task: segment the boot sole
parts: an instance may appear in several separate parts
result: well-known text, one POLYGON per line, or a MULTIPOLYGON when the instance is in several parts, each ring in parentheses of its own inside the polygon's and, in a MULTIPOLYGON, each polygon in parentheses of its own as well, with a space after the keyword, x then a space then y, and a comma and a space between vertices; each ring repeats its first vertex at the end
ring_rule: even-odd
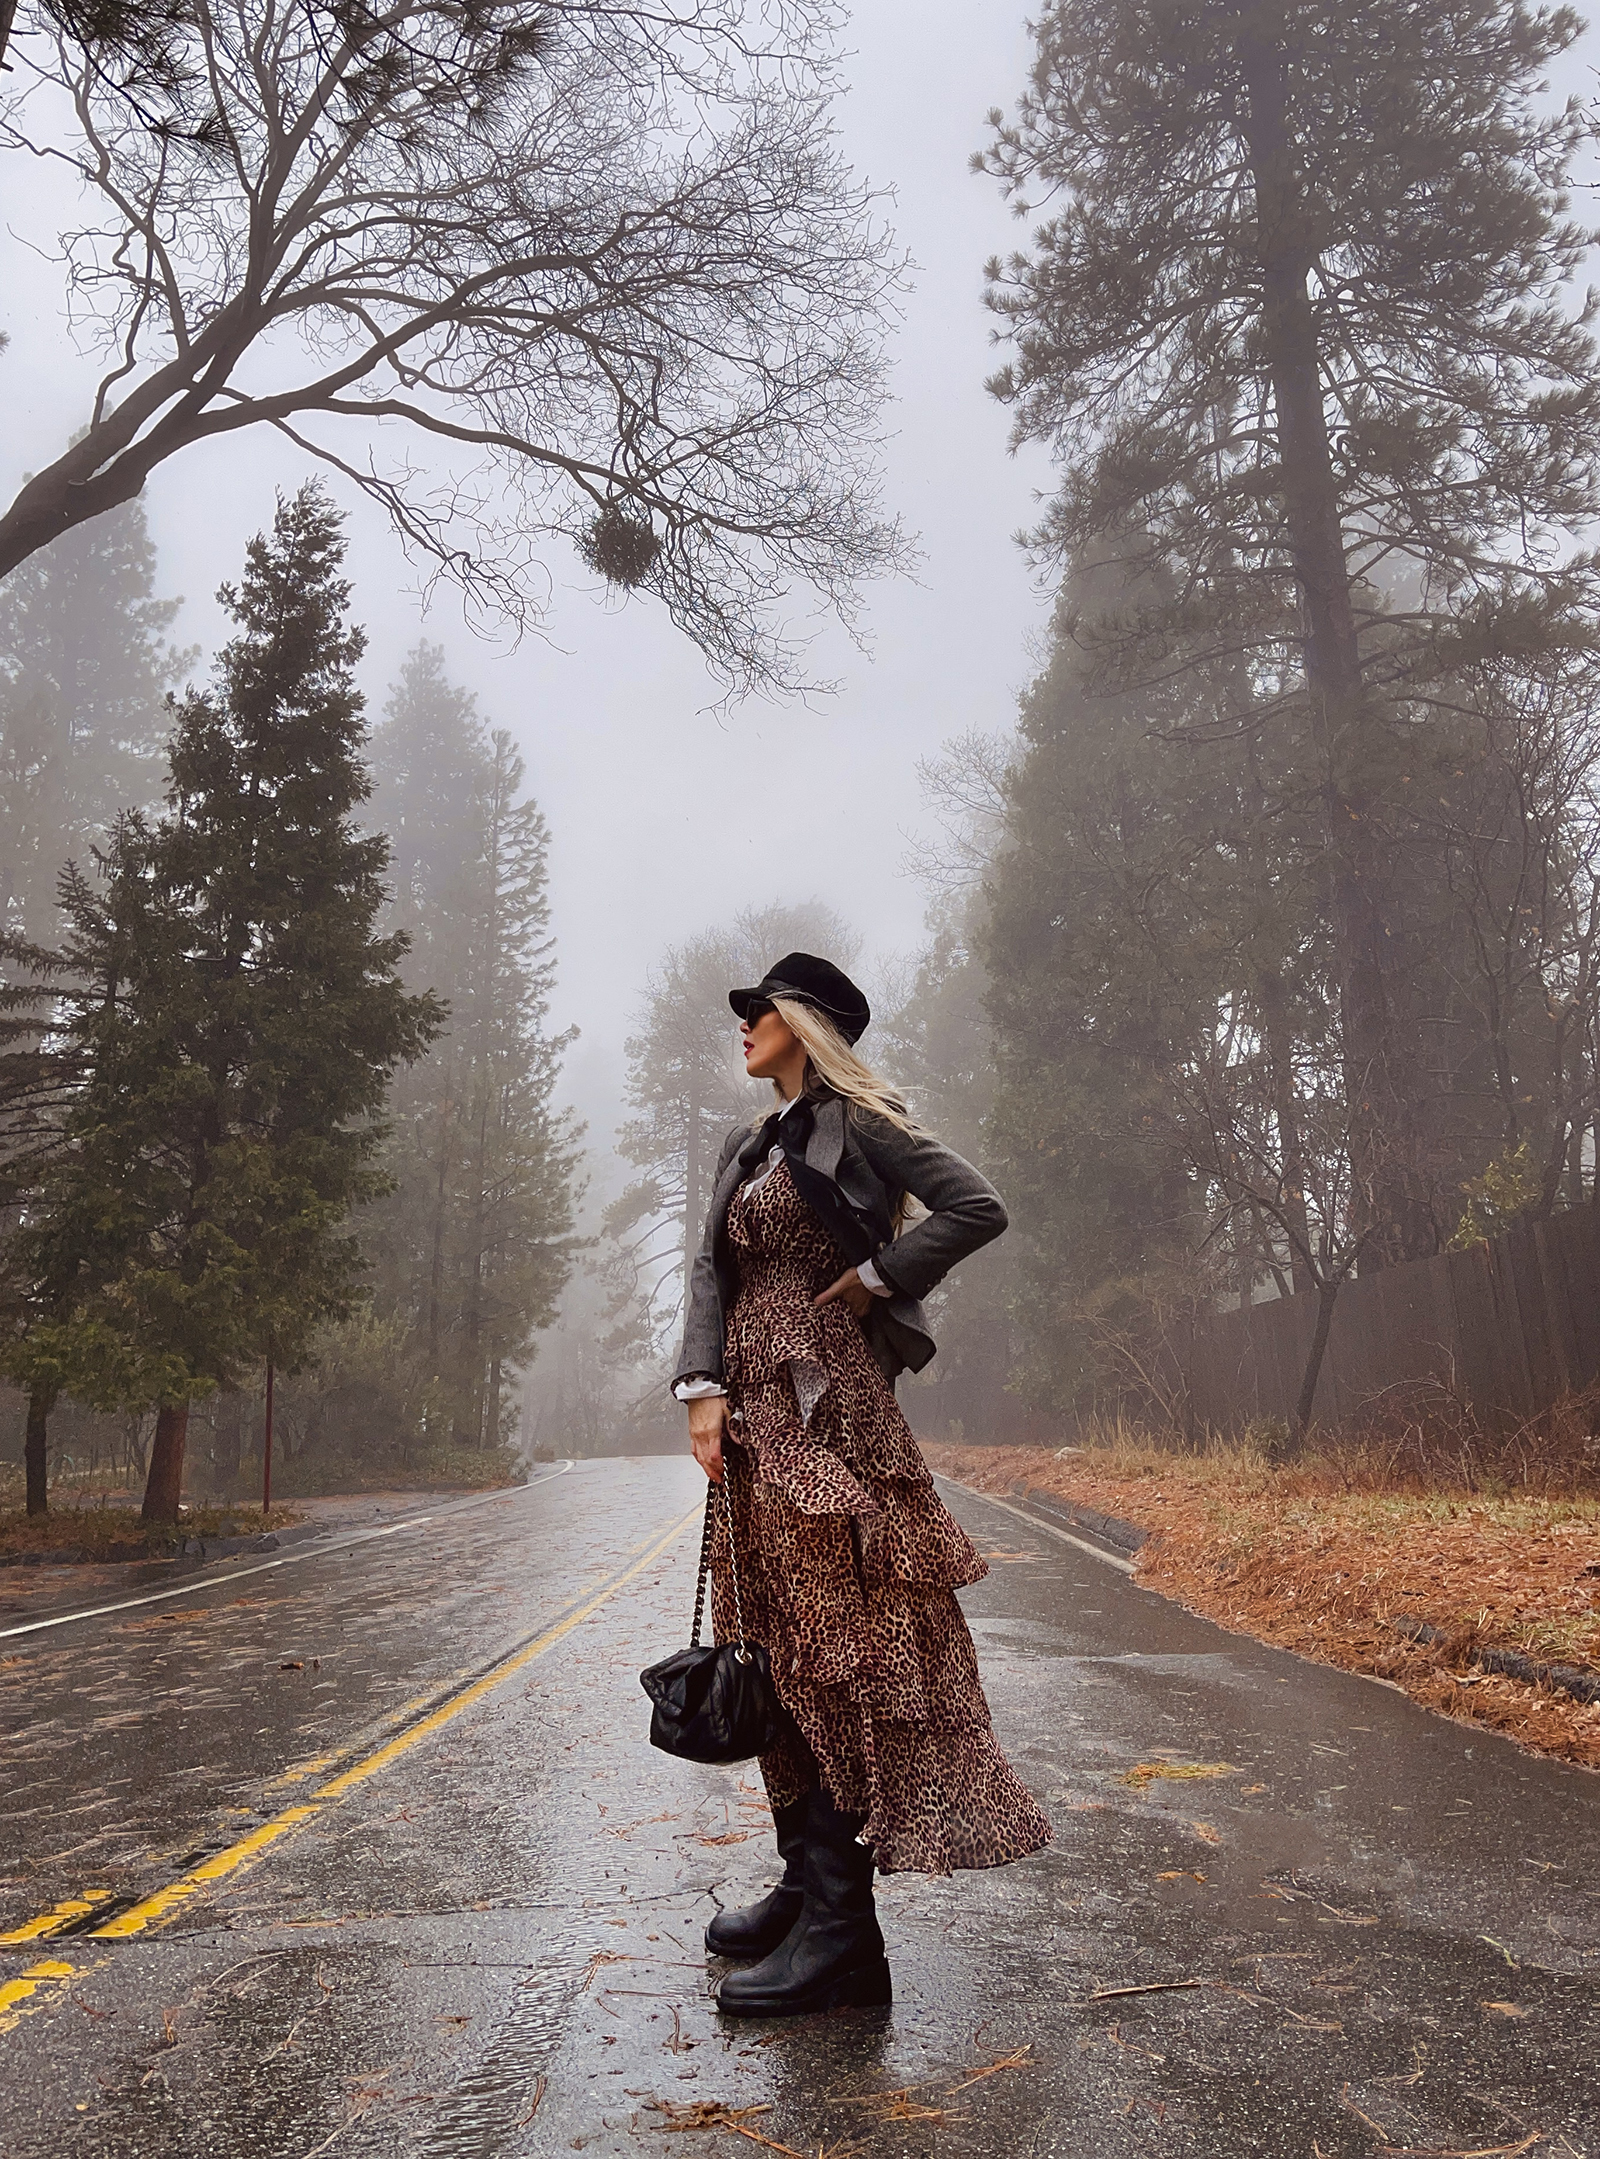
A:
POLYGON ((880 1960, 819 1986, 790 1996, 751 1996, 727 1998, 726 1986, 719 1994, 717 2006, 721 2013, 741 2017, 772 2019, 817 2013, 842 2007, 878 2007, 891 2005, 893 1998, 891 1973, 886 1960, 880 1960))
POLYGON ((714 1941, 708 1929, 704 1945, 708 1953, 726 1961, 737 1962, 757 1962, 781 1946, 791 1928, 782 1933, 763 1938, 753 1944, 727 1945, 714 1941))

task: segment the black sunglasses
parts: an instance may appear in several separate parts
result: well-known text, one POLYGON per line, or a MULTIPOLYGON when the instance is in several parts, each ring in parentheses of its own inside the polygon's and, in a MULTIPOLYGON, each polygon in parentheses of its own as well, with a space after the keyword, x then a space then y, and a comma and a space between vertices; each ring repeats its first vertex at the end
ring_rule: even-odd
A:
POLYGON ((768 1000, 753 1000, 745 1007, 744 1020, 746 1025, 753 1028, 761 1018, 775 1010, 774 1004, 768 1000))

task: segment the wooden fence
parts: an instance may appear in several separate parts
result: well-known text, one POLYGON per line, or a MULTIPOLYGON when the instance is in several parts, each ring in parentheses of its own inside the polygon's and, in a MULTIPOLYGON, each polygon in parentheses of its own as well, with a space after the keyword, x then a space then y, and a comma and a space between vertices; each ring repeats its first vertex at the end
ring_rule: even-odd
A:
MULTIPOLYGON (((1385 1396, 1433 1381, 1471 1404, 1482 1423, 1504 1431, 1548 1406, 1562 1395, 1600 1380, 1600 1208, 1584 1206, 1474 1246, 1349 1281, 1338 1295, 1314 1407, 1315 1421, 1332 1425, 1375 1413, 1385 1396)), ((1213 1316, 1166 1350, 1167 1374, 1193 1428, 1235 1433, 1256 1419, 1291 1421, 1317 1316, 1315 1296, 1303 1295, 1213 1316)))

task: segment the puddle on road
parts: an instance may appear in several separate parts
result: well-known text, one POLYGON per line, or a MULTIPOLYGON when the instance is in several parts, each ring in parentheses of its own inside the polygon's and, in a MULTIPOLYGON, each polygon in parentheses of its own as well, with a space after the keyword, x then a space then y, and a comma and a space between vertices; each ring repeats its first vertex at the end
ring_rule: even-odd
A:
POLYGON ((538 2096, 538 2079, 548 2065, 582 1984, 586 1964, 554 1964, 519 1985, 486 2053, 444 2101, 421 2149, 428 2159, 486 2159, 506 2149, 515 2133, 530 2123, 538 2096))

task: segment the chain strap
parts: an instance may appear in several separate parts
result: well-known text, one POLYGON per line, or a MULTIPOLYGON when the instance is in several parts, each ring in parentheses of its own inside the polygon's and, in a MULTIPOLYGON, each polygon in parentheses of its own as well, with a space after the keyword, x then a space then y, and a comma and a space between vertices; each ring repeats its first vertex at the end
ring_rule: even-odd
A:
POLYGON ((699 1562, 690 1647, 697 1649, 701 1646, 700 1640, 707 1582, 710 1569, 710 1555, 714 1532, 714 1488, 708 1480, 704 1523, 699 1562))
POLYGON ((729 1492, 730 1468, 725 1455, 722 1482, 708 1485, 690 1647, 699 1649, 708 1577, 711 1570, 711 1551, 714 1535, 716 1496, 720 1494, 726 1526, 735 1614, 738 1662, 748 1663, 731 1498, 729 1492))

